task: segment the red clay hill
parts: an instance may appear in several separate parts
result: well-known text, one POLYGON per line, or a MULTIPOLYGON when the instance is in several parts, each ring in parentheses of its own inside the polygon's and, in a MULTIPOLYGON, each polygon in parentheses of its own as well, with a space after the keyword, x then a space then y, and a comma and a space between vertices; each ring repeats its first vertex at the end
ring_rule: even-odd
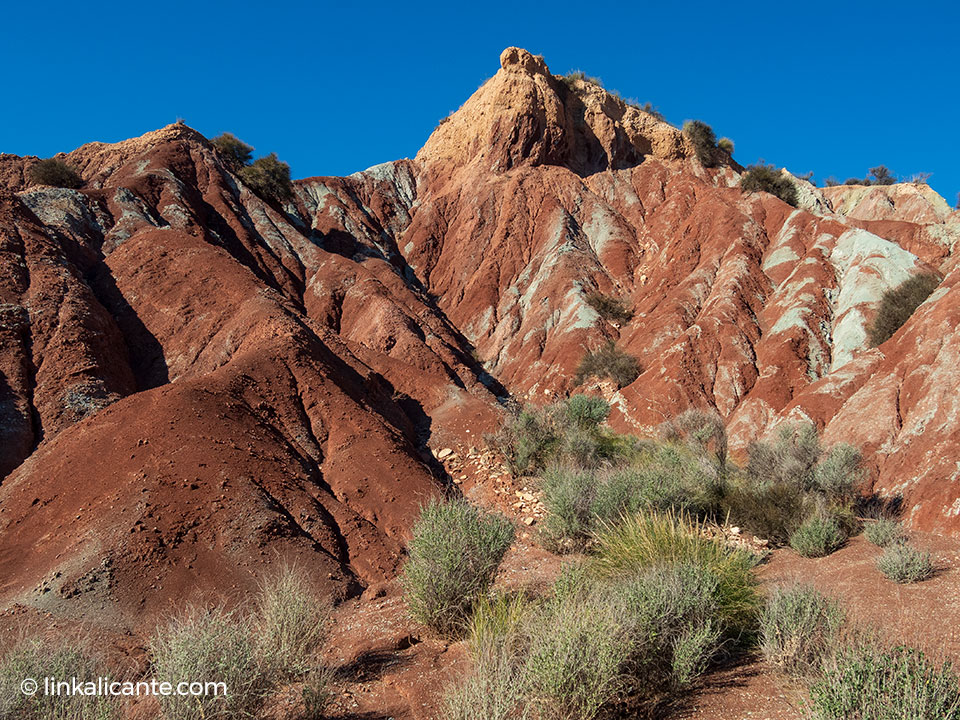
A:
POLYGON ((866 449, 876 491, 905 494, 908 522, 921 529, 960 533, 960 276, 955 255, 960 216, 925 184, 819 189, 785 172, 799 193, 797 209, 766 193, 745 194, 739 187, 741 167, 730 159, 706 169, 681 131, 584 79, 553 76, 541 58, 514 47, 503 52, 500 70, 439 126, 414 159, 387 163, 344 178, 314 178, 295 182, 295 199, 282 205, 262 200, 233 175, 204 137, 181 123, 118 144, 89 143, 63 157, 85 180, 80 191, 28 185, 31 158, 0 155, 0 514, 0 603, 109 614, 122 623, 167 603, 250 584, 253 570, 279 556, 297 556, 324 570, 331 589, 347 596, 394 574, 417 506, 450 480, 429 451, 447 444, 479 445, 481 433, 497 426, 505 397, 538 403, 575 390, 574 373, 584 352, 611 340, 640 360, 641 376, 621 390, 602 384, 618 427, 642 433, 689 406, 716 408, 739 449, 784 421, 810 419, 823 429, 828 441, 848 441, 866 449), (944 278, 938 289, 890 340, 871 350, 865 333, 883 292, 915 274, 931 272, 944 278), (608 322, 586 300, 596 292, 622 299, 634 311, 631 320, 608 322))

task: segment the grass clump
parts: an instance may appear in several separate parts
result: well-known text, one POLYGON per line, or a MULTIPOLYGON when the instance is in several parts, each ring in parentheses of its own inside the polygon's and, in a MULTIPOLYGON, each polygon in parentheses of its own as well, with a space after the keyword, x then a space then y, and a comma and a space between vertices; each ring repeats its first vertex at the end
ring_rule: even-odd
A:
POLYGON ((723 137, 717 142, 717 146, 726 153, 731 156, 734 154, 735 149, 735 145, 732 139, 727 137, 723 137))
POLYGON ((797 553, 804 557, 811 558, 822 557, 830 554, 843 545, 846 538, 836 519, 828 515, 815 515, 807 520, 790 535, 789 544, 797 553))
POLYGON ((699 120, 690 120, 684 123, 683 132, 692 144, 698 161, 705 167, 715 167, 718 163, 716 150, 717 146, 716 137, 712 128, 707 124, 699 120))
POLYGON ((41 160, 30 167, 27 172, 28 180, 34 185, 46 185, 56 187, 75 189, 83 186, 83 180, 75 169, 63 161, 53 158, 41 160))
POLYGON ((635 452, 631 458, 613 467, 587 468, 572 466, 553 466, 544 473, 540 483, 541 497, 547 513, 540 526, 540 536, 547 548, 555 552, 581 551, 588 547, 595 532, 605 524, 615 523, 623 516, 647 509, 660 510, 682 509, 700 516, 709 515, 716 506, 721 483, 714 465, 704 461, 688 448, 678 444, 652 444, 635 452))
POLYGON ((599 292, 589 292, 585 297, 587 304, 595 310, 604 319, 610 322, 627 323, 633 316, 633 312, 623 300, 605 295, 599 292))
POLYGON ((590 378, 609 378, 620 388, 627 386, 639 377, 641 370, 638 360, 617 347, 614 341, 610 340, 600 348, 595 351, 588 351, 578 366, 574 380, 575 384, 581 384, 590 378))
POLYGON ((846 615, 839 604, 831 600, 808 584, 777 588, 768 600, 760 618, 760 644, 766 659, 791 675, 803 677, 814 677, 818 673, 825 656, 837 646, 846 615))
POLYGON ((109 675, 105 666, 82 644, 64 643, 61 638, 56 643, 39 639, 21 641, 0 657, 0 716, 6 720, 118 720, 123 716, 118 700, 112 697, 69 695, 45 695, 43 688, 44 678, 52 677, 59 681, 69 681, 73 676, 82 681, 94 681, 97 677, 109 675), (33 696, 21 692, 21 683, 27 678, 35 679, 39 684, 39 691, 33 696))
POLYGON ((704 535, 702 524, 681 512, 640 512, 625 518, 619 523, 604 526, 596 535, 597 547, 594 563, 597 572, 606 577, 626 577, 663 564, 684 564, 699 567, 713 574, 717 580, 717 615, 727 632, 740 632, 752 628, 760 603, 753 571, 757 559, 749 553, 726 546, 722 541, 704 535))
POLYGON ((884 548, 905 539, 902 527, 896 520, 885 517, 881 517, 876 520, 865 525, 864 530, 864 534, 867 540, 876 546, 884 548))
POLYGON ((773 165, 761 163, 748 166, 741 179, 741 187, 744 192, 767 192, 779 198, 790 205, 796 207, 798 202, 796 187, 790 180, 773 165))
POLYGON ((263 580, 249 613, 241 610, 228 611, 221 607, 189 609, 160 626, 150 640, 149 649, 155 677, 165 682, 193 682, 199 678, 226 684, 227 694, 192 696, 171 695, 159 697, 164 716, 170 720, 208 720, 216 718, 254 717, 260 710, 265 700, 282 683, 297 681, 302 683, 302 701, 308 712, 321 713, 329 698, 327 687, 329 675, 315 660, 326 638, 330 615, 330 604, 318 594, 303 571, 292 565, 283 565, 277 573, 263 580))
POLYGON ((408 546, 409 556, 401 578, 411 615, 441 635, 454 637, 462 634, 466 628, 474 604, 491 586, 503 557, 514 539, 513 525, 500 515, 483 512, 463 500, 438 501, 432 499, 421 511, 420 517, 413 528, 413 537, 408 546))
POLYGON ((321 598, 308 580, 306 575, 293 565, 282 565, 278 573, 261 582, 256 602, 258 650, 261 660, 267 664, 276 678, 286 680, 303 677, 315 671, 315 666, 311 659, 313 655, 324 643, 328 636, 331 608, 328 602, 321 598))
POLYGON ((812 716, 820 720, 960 720, 960 682, 950 663, 936 665, 919 650, 903 647, 884 649, 872 643, 857 643, 850 647, 840 649, 829 657, 821 679, 811 686, 812 716))
POLYGON ((905 542, 897 542, 887 547, 883 554, 877 561, 877 567, 886 577, 898 583, 904 584, 918 582, 927 579, 933 575, 934 570, 930 553, 920 551, 905 542))
POLYGON ((875 318, 867 330, 870 346, 876 347, 890 338, 898 329, 904 325, 914 312, 933 292, 939 283, 939 278, 931 274, 914 276, 883 294, 875 318))
POLYGON ((170 695, 158 698, 165 717, 171 720, 210 720, 216 718, 228 719, 256 715, 273 686, 268 664, 260 661, 257 644, 246 619, 237 612, 230 612, 220 608, 190 610, 171 620, 154 634, 149 646, 155 677, 171 683, 192 682, 199 678, 209 678, 213 681, 225 683, 228 694, 192 696, 170 695))

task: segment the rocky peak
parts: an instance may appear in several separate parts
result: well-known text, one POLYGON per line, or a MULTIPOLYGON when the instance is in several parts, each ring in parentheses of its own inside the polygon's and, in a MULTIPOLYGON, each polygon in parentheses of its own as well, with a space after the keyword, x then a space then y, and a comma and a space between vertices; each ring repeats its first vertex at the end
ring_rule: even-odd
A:
POLYGON ((416 157, 426 165, 441 165, 454 168, 477 164, 479 170, 503 173, 520 166, 560 165, 584 176, 603 170, 635 166, 650 155, 663 159, 681 159, 689 156, 691 149, 678 129, 582 78, 554 76, 542 58, 520 48, 509 47, 500 56, 501 69, 475 92, 460 109, 441 122, 416 157))

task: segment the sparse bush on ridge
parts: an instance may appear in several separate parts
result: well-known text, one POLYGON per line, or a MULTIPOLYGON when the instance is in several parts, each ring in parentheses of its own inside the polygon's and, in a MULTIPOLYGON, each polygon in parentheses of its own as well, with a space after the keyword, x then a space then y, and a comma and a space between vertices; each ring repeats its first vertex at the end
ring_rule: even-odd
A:
POLYGON ((917 550, 907 542, 895 542, 887 547, 882 555, 877 561, 877 568, 888 578, 900 584, 919 582, 932 577, 934 570, 930 553, 917 550))
POLYGON ((607 296, 599 292, 590 292, 585 295, 585 301, 591 307, 604 319, 611 322, 626 323, 633 317, 633 312, 622 299, 607 296))
POLYGON ((413 536, 408 546, 409 555, 401 577, 407 604, 413 617, 443 636, 456 637, 465 631, 474 604, 492 585, 500 564, 514 537, 514 527, 501 515, 481 511, 464 500, 438 501, 434 499, 422 508, 420 516, 413 528, 413 536))
POLYGON ((869 343, 873 347, 880 345, 894 335, 897 330, 905 324, 915 311, 933 292, 939 284, 939 278, 931 273, 913 276, 883 294, 875 317, 867 330, 869 343))
POLYGON ((260 158, 250 165, 241 169, 238 174, 242 181, 246 184, 257 194, 267 200, 282 202, 293 198, 293 187, 291 182, 289 165, 279 160, 275 152, 260 158))
POLYGON ((55 642, 38 639, 25 640, 15 645, 0 656, 0 716, 6 720, 119 720, 123 715, 121 704, 117 698, 104 696, 91 697, 79 695, 47 695, 43 688, 44 678, 52 677, 59 681, 68 681, 74 676, 84 683, 109 674, 106 668, 83 643, 69 643, 60 638, 55 642), (21 683, 28 678, 35 679, 39 684, 39 691, 32 696, 21 691, 21 683))
POLYGON ((253 147, 243 142, 229 132, 225 132, 210 141, 228 168, 235 174, 251 163, 253 147))
POLYGON ((797 192, 795 185, 775 167, 776 166, 760 163, 748 166, 741 178, 741 187, 744 192, 767 192, 779 198, 790 205, 796 207, 798 202, 797 192))
POLYGON ((30 167, 27 172, 27 178, 32 184, 74 189, 82 187, 83 181, 75 169, 66 163, 55 158, 41 160, 30 167))
POLYGON ((234 173, 256 194, 269 202, 281 203, 293 199, 294 195, 289 165, 279 160, 275 152, 251 162, 253 148, 240 140, 230 133, 225 132, 210 141, 227 167, 234 173))
POLYGON ((695 154, 699 162, 705 167, 714 167, 719 163, 716 152, 717 142, 713 129, 707 124, 699 120, 690 120, 684 123, 683 132, 690 140, 694 148, 695 154))
POLYGON ((731 156, 734 154, 735 149, 735 145, 732 139, 727 137, 723 137, 717 142, 717 146, 731 156))
POLYGON ((648 101, 638 108, 648 114, 652 116, 656 119, 662 122, 666 122, 666 118, 664 116, 652 103, 648 101))
POLYGON ((627 386, 639 377, 641 370, 637 359, 618 348, 612 339, 596 350, 587 352, 582 359, 575 374, 574 382, 577 386, 590 378, 609 378, 620 388, 627 386))
POLYGON ((791 587, 779 587, 772 593, 760 617, 760 633, 762 650, 767 660, 793 676, 814 677, 819 671, 825 656, 837 646, 845 614, 840 605, 807 584, 791 587))

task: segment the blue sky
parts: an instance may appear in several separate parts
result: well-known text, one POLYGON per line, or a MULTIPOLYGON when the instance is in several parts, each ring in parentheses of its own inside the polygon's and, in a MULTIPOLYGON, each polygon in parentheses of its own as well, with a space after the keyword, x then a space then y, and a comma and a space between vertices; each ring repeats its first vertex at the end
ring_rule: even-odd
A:
POLYGON ((346 174, 380 162, 414 155, 440 119, 460 105, 497 68, 500 50, 514 44, 543 55, 555 74, 580 68, 628 98, 652 102, 674 123, 697 117, 736 142, 736 157, 743 165, 763 158, 798 173, 814 171, 816 178, 862 176, 870 166, 885 164, 900 176, 931 172, 930 184, 953 204, 960 189, 960 94, 958 87, 960 8, 956 2, 742 2, 726 4, 701 2, 613 3, 349 3, 257 2, 69 3, 8 3, 4 11, 4 111, 0 116, 0 152, 46 156, 93 140, 116 141, 160 127, 180 118, 210 137, 228 129, 264 153, 275 151, 291 165, 294 177, 346 174))

